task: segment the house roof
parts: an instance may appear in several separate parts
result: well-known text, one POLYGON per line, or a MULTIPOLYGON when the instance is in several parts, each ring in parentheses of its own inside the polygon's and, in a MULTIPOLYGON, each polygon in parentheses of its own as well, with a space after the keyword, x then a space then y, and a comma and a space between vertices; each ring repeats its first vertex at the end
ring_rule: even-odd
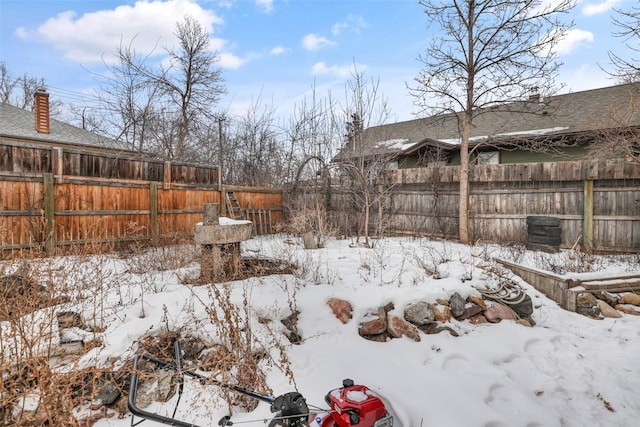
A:
MULTIPOLYGON (((633 83, 559 95, 545 99, 541 97, 478 110, 473 121, 470 144, 476 144, 490 139, 493 143, 509 142, 543 136, 557 137, 563 135, 585 133, 600 130, 640 125, 640 83, 633 83)), ((452 113, 407 121, 377 126, 365 129, 363 135, 363 146, 368 148, 359 150, 352 146, 344 148, 338 157, 353 157, 357 151, 366 151, 367 156, 378 152, 408 154, 426 145, 447 149, 455 149, 460 141, 458 115, 452 113)))
POLYGON ((55 119, 50 119, 50 133, 40 133, 36 131, 34 112, 22 109, 5 103, 0 103, 0 137, 5 138, 12 138, 24 141, 42 142, 52 144, 58 144, 89 147, 102 150, 116 151, 129 151, 128 145, 112 139, 63 122, 55 119))

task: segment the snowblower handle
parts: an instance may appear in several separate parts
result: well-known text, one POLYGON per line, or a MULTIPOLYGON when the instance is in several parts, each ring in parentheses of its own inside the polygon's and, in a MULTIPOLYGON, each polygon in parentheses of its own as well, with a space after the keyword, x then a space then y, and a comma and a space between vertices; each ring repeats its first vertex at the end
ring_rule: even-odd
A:
MULTIPOLYGON (((181 399, 184 385, 184 376, 188 376, 199 381, 202 385, 211 384, 243 394, 257 400, 272 404, 276 401, 276 397, 261 394, 251 390, 234 385, 221 382, 213 378, 208 377, 195 372, 184 369, 181 347, 179 341, 174 342, 174 359, 173 363, 168 363, 158 359, 153 358, 145 354, 139 355, 134 358, 133 369, 130 379, 128 406, 132 414, 131 426, 136 426, 146 419, 173 426, 180 427, 198 427, 197 425, 181 421, 175 418, 176 412, 181 399), (140 364, 141 360, 152 364, 156 369, 175 370, 178 375, 178 397, 171 417, 161 415, 146 411, 138 407, 136 401, 139 383, 140 364), (134 415, 144 419, 138 422, 134 422, 134 415)), ((233 423, 228 420, 225 425, 229 426, 233 423)))

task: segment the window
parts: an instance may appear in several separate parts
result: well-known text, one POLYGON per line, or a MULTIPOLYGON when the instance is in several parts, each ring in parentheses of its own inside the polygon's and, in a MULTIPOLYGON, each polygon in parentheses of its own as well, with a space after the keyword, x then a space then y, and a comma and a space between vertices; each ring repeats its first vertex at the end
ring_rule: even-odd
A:
POLYGON ((477 160, 477 164, 479 165, 496 164, 500 164, 500 155, 499 151, 486 151, 484 152, 478 152, 477 160))

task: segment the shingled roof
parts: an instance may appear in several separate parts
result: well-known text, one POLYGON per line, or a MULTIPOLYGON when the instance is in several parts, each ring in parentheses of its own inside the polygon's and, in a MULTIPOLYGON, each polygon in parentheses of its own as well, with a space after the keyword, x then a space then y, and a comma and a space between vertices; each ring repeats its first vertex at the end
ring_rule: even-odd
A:
POLYGON ((88 147, 95 149, 114 151, 128 151, 128 146, 121 142, 54 119, 50 119, 50 133, 43 133, 36 131, 34 112, 15 107, 3 102, 0 106, 0 138, 9 138, 18 140, 22 142, 31 142, 46 143, 52 145, 66 145, 88 147))
MULTIPOLYGON (((587 133, 605 129, 640 126, 640 83, 633 83, 553 96, 546 99, 534 95, 528 100, 478 110, 474 118, 470 144, 479 143, 490 139, 494 143, 509 143, 534 137, 557 137, 565 135, 587 133)), ((363 147, 345 146, 338 157, 352 157, 358 153, 369 155, 379 152, 402 154, 408 154, 426 145, 432 145, 447 149, 455 149, 460 141, 459 121, 457 114, 445 114, 436 116, 377 126, 365 129, 363 135, 363 147)))

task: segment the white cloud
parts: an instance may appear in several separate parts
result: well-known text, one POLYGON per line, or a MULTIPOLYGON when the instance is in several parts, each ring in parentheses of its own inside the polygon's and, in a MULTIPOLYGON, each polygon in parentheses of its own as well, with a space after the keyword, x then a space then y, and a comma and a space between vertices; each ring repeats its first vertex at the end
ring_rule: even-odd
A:
POLYGON ((605 0, 598 3, 592 4, 587 4, 583 7, 582 11, 584 15, 589 16, 605 13, 610 10, 618 4, 624 0, 605 0))
POLYGON ((212 34, 214 25, 222 24, 222 19, 209 10, 205 10, 193 0, 144 1, 139 0, 133 6, 123 5, 111 10, 101 10, 84 14, 79 16, 73 11, 63 12, 43 23, 32 36, 53 45, 64 52, 65 57, 77 62, 89 63, 102 61, 103 54, 109 57, 121 43, 128 43, 133 39, 136 51, 143 55, 151 53, 155 49, 158 54, 162 53, 161 47, 172 47, 175 43, 175 24, 186 15, 192 15, 212 34))
POLYGON ((358 71, 365 71, 367 67, 361 64, 353 64, 341 66, 335 65, 331 66, 327 66, 326 62, 318 62, 312 66, 312 75, 317 76, 330 76, 337 77, 342 79, 350 77, 355 67, 356 67, 358 71))
POLYGON ((23 27, 18 27, 15 31, 15 35, 22 40, 28 40, 29 36, 29 33, 27 29, 23 27))
POLYGON ((316 34, 309 34, 304 36, 302 42, 303 47, 307 50, 311 51, 315 51, 325 47, 335 45, 335 42, 321 36, 317 36, 316 34))
POLYGON ((368 27, 369 25, 363 17, 349 14, 345 20, 340 22, 335 23, 332 28, 332 33, 335 37, 346 30, 349 30, 354 33, 360 34, 362 30, 368 27))
POLYGON ((281 45, 278 45, 271 49, 270 54, 276 56, 282 55, 287 53, 289 50, 289 49, 281 45))
POLYGON ((218 66, 225 69, 238 69, 243 65, 248 62, 248 59, 244 59, 237 56, 231 53, 227 52, 223 52, 219 54, 219 60, 217 63, 218 66))
POLYGON ((570 29, 567 33, 559 42, 555 48, 555 52, 559 55, 563 55, 571 53, 576 47, 581 45, 586 42, 591 43, 594 41, 594 35, 589 31, 578 29, 570 29))
POLYGON ((271 13, 273 10, 273 0, 256 0, 256 5, 266 13, 271 13))

